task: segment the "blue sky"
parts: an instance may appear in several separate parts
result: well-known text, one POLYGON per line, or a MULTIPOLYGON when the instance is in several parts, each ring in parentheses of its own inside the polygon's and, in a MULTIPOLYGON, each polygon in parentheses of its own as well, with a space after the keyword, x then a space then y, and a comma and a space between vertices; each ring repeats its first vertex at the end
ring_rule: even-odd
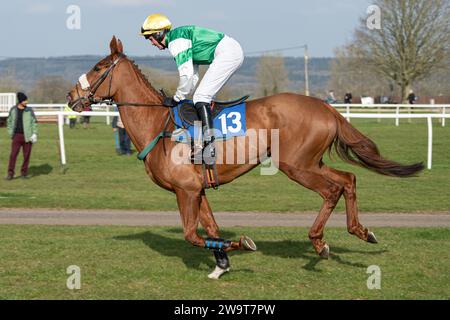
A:
MULTIPOLYGON (((233 37, 239 41, 246 52, 297 46, 307 43, 312 57, 333 57, 333 50, 351 39, 352 32, 370 4, 370 0, 229 0, 224 1, 214 0, 48 0, 41 1, 16 0, 12 1, 2 1, 0 15, 0 57, 47 57, 86 54, 107 54, 109 41, 114 33, 122 40, 127 54, 139 56, 161 54, 157 49, 152 47, 137 34, 146 15, 153 13, 163 13, 169 16, 175 26, 193 24, 221 31, 233 37), (66 20, 70 17, 65 11, 69 5, 78 5, 81 10, 81 30, 69 30, 66 26, 66 20)), ((284 52, 283 54, 297 56, 302 54, 302 49, 284 52)))

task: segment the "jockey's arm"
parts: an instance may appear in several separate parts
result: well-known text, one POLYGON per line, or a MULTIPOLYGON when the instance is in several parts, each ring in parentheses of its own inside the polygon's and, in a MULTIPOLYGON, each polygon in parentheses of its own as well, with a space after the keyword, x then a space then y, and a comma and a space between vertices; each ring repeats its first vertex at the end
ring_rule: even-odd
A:
POLYGON ((177 102, 186 99, 190 95, 191 95, 195 88, 199 80, 198 65, 193 65, 191 61, 186 63, 179 68, 179 74, 180 78, 176 93, 175 92, 174 98, 177 102))
POLYGON ((181 47, 177 41, 173 43, 169 44, 169 49, 174 57, 176 63, 178 68, 180 78, 177 90, 174 96, 175 101, 180 101, 185 99, 191 94, 195 87, 197 83, 199 78, 198 73, 198 66, 193 64, 191 43, 185 40, 181 43, 181 47))

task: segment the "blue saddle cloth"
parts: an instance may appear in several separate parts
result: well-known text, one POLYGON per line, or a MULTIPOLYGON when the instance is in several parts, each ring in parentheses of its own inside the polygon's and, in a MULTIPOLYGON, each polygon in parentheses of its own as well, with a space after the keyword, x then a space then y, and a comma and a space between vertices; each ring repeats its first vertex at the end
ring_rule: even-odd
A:
MULTIPOLYGON (((246 103, 243 102, 234 106, 223 108, 214 118, 213 123, 215 136, 216 140, 226 140, 233 137, 241 136, 245 136, 246 132, 246 103)), ((175 124, 178 129, 182 128, 188 130, 183 134, 174 136, 175 141, 183 143, 189 143, 192 138, 197 141, 201 133, 201 122, 199 122, 199 126, 189 123, 180 115, 181 111, 180 108, 187 103, 183 100, 180 104, 172 109, 174 117, 175 124)))

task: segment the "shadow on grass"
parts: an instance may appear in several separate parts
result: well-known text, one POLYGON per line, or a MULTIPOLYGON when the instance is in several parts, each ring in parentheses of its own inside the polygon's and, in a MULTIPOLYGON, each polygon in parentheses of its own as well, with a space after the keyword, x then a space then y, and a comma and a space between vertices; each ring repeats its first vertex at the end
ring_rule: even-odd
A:
MULTIPOLYGON (((150 248, 165 256, 181 258, 187 268, 197 269, 201 269, 201 263, 213 268, 216 264, 212 254, 205 250, 199 248, 189 247, 189 244, 183 239, 178 239, 147 231, 146 232, 114 237, 115 240, 136 241, 141 241, 150 248)), ((312 247, 310 241, 301 241, 283 240, 281 241, 257 241, 258 251, 264 255, 282 258, 286 259, 291 258, 304 260, 308 261, 302 268, 309 271, 316 272, 322 272, 316 268, 319 263, 326 263, 327 260, 318 257, 312 247)), ((356 268, 362 268, 366 269, 369 266, 349 259, 342 256, 349 254, 379 255, 388 251, 386 250, 371 251, 353 250, 332 246, 329 259, 340 264, 356 268)), ((227 239, 236 239, 236 234, 232 232, 226 231, 221 233, 221 236, 227 239)), ((179 228, 171 228, 164 231, 174 234, 182 235, 183 231, 179 228)), ((250 270, 240 270, 243 272, 254 272, 250 270)), ((239 253, 234 251, 232 254, 239 253)))
POLYGON ((48 164, 42 164, 44 165, 34 166, 30 166, 28 173, 31 177, 34 177, 42 175, 47 175, 51 173, 53 169, 53 167, 48 164))
MULTIPOLYGON (((326 263, 327 260, 319 257, 313 249, 310 241, 300 241, 285 240, 281 241, 257 241, 258 251, 259 251, 268 256, 274 256, 284 258, 294 258, 308 261, 302 268, 309 271, 322 272, 315 267, 320 263, 326 263)), ((343 265, 358 268, 363 268, 365 269, 369 266, 358 262, 353 262, 349 259, 345 259, 343 256, 347 254, 355 254, 353 253, 372 255, 378 255, 387 252, 387 250, 370 251, 352 250, 340 247, 332 246, 329 259, 343 265)))
MULTIPOLYGON (((112 237, 116 240, 135 241, 142 241, 146 246, 164 256, 181 258, 186 267, 192 269, 202 269, 200 265, 205 264, 211 268, 214 268, 215 262, 213 255, 206 250, 198 248, 190 247, 188 243, 183 239, 178 239, 147 231, 141 233, 112 237)), ((179 235, 184 233, 180 230, 178 230, 179 235)))

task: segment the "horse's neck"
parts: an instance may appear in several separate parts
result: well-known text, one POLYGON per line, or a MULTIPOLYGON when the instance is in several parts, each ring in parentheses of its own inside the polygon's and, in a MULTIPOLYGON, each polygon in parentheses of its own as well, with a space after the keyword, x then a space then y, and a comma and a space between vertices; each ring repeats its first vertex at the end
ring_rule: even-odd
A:
MULTIPOLYGON (((156 136, 163 130, 163 126, 168 115, 168 111, 166 108, 157 106, 153 107, 138 107, 125 105, 119 107, 121 119, 134 145, 140 150, 144 148, 148 142, 156 136)), ((146 86, 137 74, 129 76, 137 77, 131 81, 126 81, 119 89, 114 97, 114 101, 121 102, 152 104, 161 104, 161 98, 156 91, 152 90, 146 86)))

